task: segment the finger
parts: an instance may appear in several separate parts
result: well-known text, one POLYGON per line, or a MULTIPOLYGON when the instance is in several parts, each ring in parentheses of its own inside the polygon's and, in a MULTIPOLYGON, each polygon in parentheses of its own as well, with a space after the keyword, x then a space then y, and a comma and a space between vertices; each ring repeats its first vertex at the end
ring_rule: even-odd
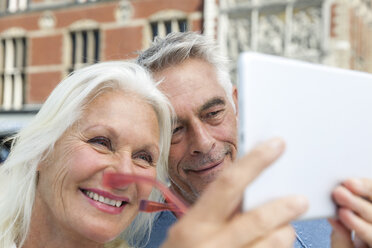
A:
POLYGON ((197 203, 187 214, 203 221, 210 221, 214 222, 219 221, 225 221, 237 207, 242 198, 243 192, 247 185, 265 168, 278 158, 284 149, 284 143, 280 138, 275 138, 253 149, 249 154, 245 156, 228 169, 224 170, 215 181, 209 185, 197 203), (208 205, 210 211, 205 211, 208 205))
POLYGON ((293 228, 288 225, 276 230, 268 235, 263 239, 260 240, 254 244, 252 246, 248 245, 245 247, 254 248, 266 248, 270 247, 281 248, 292 248, 295 240, 295 232, 293 228))
POLYGON ((334 248, 353 248, 353 243, 351 239, 351 233, 347 228, 343 226, 343 224, 336 220, 332 219, 328 219, 328 220, 332 227, 331 240, 331 247, 334 248))
POLYGON ((342 186, 338 186, 333 192, 333 197, 336 203, 341 206, 345 208, 349 208, 351 210, 355 212, 360 216, 366 221, 372 223, 372 203, 369 201, 353 194, 346 188, 342 186))
POLYGON ((372 179, 362 178, 364 179, 351 179, 347 180, 342 184, 348 189, 355 194, 366 198, 371 201, 372 201, 372 179))
POLYGON ((353 230, 355 231, 355 235, 357 236, 369 245, 372 246, 372 224, 367 222, 358 216, 350 210, 345 208, 340 208, 338 211, 338 215, 340 220, 349 230, 353 230))
POLYGON ((303 197, 285 197, 265 204, 251 211, 243 213, 234 217, 220 233, 218 237, 217 243, 221 245, 221 247, 242 247, 244 244, 251 243, 264 237, 268 234, 281 227, 288 224, 304 212, 307 207, 307 200, 303 197))
POLYGON ((358 237, 356 235, 355 238, 353 242, 354 244, 354 248, 369 248, 369 246, 363 241, 358 237))

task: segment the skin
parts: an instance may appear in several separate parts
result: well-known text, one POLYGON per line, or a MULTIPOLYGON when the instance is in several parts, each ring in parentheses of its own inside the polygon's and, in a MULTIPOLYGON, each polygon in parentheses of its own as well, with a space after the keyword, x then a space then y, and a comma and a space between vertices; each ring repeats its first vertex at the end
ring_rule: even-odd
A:
POLYGON ((337 248, 348 248, 355 247, 359 248, 366 247, 372 247, 372 180, 365 178, 363 179, 349 179, 344 182, 333 191, 333 198, 338 206, 338 219, 331 219, 330 222, 333 228, 332 237, 332 247, 337 248), (351 230, 355 230, 355 239, 351 240, 351 230))
MULTIPOLYGON (((160 90, 167 95, 177 115, 176 124, 173 131, 172 141, 169 158, 169 174, 171 181, 171 188, 188 203, 192 204, 198 199, 200 194, 216 177, 224 169, 231 166, 236 157, 237 151, 237 112, 228 100, 225 92, 218 82, 214 66, 202 60, 190 58, 177 65, 169 67, 154 74, 155 79, 162 80, 160 90)), ((234 87, 233 96, 234 103, 237 107, 237 91, 234 87)))
MULTIPOLYGON (((217 77, 213 67, 204 61, 196 59, 188 59, 182 63, 154 73, 155 79, 163 81, 159 88, 169 97, 177 116, 177 123, 173 132, 169 161, 169 173, 171 181, 171 188, 188 203, 192 204, 199 198, 187 214, 171 227, 168 233, 168 238, 162 248, 179 247, 248 247, 252 248, 271 247, 293 247, 295 235, 290 223, 307 210, 308 203, 303 197, 293 196, 278 199, 267 203, 251 211, 243 213, 236 211, 240 205, 244 189, 260 172, 277 159, 284 149, 284 142, 279 139, 274 139, 261 145, 235 163, 237 146, 237 115, 232 106, 227 100, 225 93, 217 81, 217 77), (230 167, 228 171, 224 169, 230 167)), ((344 227, 344 233, 335 237, 332 241, 335 248, 349 243, 345 242, 349 237, 344 234, 349 232, 344 227)), ((234 103, 237 107, 237 92, 234 87, 233 96, 234 103)), ((340 212, 341 226, 346 225, 347 221, 340 212)), ((357 198, 367 195, 353 192, 357 198)), ((354 246, 343 246, 348 248, 354 246)), ((347 206, 352 209, 352 205, 347 206)))
MULTIPOLYGON (((156 80, 162 80, 160 87, 161 91, 167 95, 175 110, 177 117, 177 123, 174 128, 168 166, 172 189, 187 202, 195 205, 168 231, 168 238, 162 248, 187 247, 213 248, 218 247, 249 247, 253 248, 270 247, 293 247, 295 235, 290 223, 307 209, 306 199, 296 196, 278 199, 251 211, 243 213, 237 210, 240 205, 245 187, 266 167, 279 157, 285 148, 282 140, 275 139, 258 147, 240 160, 236 162, 237 146, 237 111, 235 112, 233 106, 227 99, 225 91, 218 83, 215 69, 208 63, 198 59, 188 59, 181 64, 169 67, 153 74, 156 80)), ((237 91, 234 87, 233 96, 234 105, 237 106, 237 91)))
POLYGON ((148 198, 152 186, 140 184, 132 184, 120 189, 107 188, 103 183, 104 174, 110 172, 136 174, 155 178, 156 174, 155 166, 159 156, 159 129, 156 114, 151 106, 135 95, 131 95, 118 91, 109 91, 100 95, 91 102, 85 110, 81 119, 63 134, 56 144, 48 159, 39 165, 39 180, 37 185, 35 203, 32 215, 30 234, 23 247, 103 247, 103 244, 114 239, 129 225, 137 214, 140 198, 148 198), (121 211, 115 214, 111 210, 116 207, 109 208, 110 211, 104 211, 106 204, 93 201, 84 194, 80 189, 98 189, 129 201, 121 211))
MULTIPOLYGON (((228 100, 225 92, 218 82, 216 73, 213 66, 201 59, 188 59, 181 64, 169 67, 154 74, 155 80, 162 80, 160 87, 161 91, 166 94, 174 108, 177 116, 177 123, 173 131, 169 160, 169 174, 171 181, 171 188, 186 201, 191 204, 198 200, 185 216, 180 219, 168 232, 168 238, 164 244, 164 248, 183 247, 255 247, 292 247, 295 238, 294 231, 290 223, 307 209, 307 201, 301 197, 292 197, 284 198, 268 203, 261 207, 249 212, 243 213, 237 211, 241 203, 244 189, 261 171, 278 157, 284 149, 284 143, 280 140, 274 140, 257 148, 239 161, 235 161, 237 152, 237 122, 238 116, 232 105, 228 100), (215 203, 220 199, 224 200, 219 204, 215 203)), ((234 87, 232 94, 235 106, 237 106, 237 91, 234 87)))
POLYGON ((242 213, 234 211, 240 204, 245 187, 265 169, 269 165, 280 156, 284 149, 284 144, 282 140, 278 139, 274 139, 262 144, 254 149, 248 154, 238 161, 230 169, 222 171, 217 179, 210 184, 200 198, 195 204, 168 232, 168 238, 162 247, 165 248, 185 248, 189 247, 208 248, 224 247, 235 248, 241 247, 260 248, 268 247, 285 248, 293 247, 295 236, 293 228, 290 226, 290 222, 306 211, 308 203, 304 197, 294 196, 279 199, 265 204, 251 211, 242 213), (215 204, 219 199, 223 199, 219 204, 215 204))

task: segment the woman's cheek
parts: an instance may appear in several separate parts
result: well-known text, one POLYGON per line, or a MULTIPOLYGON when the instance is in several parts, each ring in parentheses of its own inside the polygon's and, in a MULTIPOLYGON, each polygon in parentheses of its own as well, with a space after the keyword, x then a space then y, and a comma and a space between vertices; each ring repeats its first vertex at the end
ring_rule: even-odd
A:
MULTIPOLYGON (((139 183, 138 190, 139 200, 144 199, 148 199, 149 196, 153 188, 152 184, 142 183, 140 185, 139 183)), ((138 175, 149 177, 155 179, 156 179, 156 169, 155 167, 151 167, 151 168, 144 169, 143 168, 141 172, 138 172, 138 175)))

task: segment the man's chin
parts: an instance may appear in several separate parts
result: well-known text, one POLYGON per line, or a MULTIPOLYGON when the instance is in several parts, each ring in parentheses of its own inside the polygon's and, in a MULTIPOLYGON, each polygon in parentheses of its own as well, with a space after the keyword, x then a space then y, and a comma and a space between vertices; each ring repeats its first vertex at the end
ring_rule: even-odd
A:
POLYGON ((222 172, 223 168, 219 168, 213 168, 212 170, 204 171, 201 173, 188 173, 187 177, 186 179, 188 183, 195 190, 193 190, 195 197, 199 197, 200 194, 204 191, 206 187, 216 179, 221 172, 222 172))

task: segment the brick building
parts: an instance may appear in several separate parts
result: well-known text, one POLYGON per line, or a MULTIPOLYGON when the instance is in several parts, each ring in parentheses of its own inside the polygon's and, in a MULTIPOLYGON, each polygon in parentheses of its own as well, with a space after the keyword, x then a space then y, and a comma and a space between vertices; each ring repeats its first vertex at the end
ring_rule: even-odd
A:
POLYGON ((135 57, 135 51, 146 48, 154 35, 163 35, 172 31, 195 30, 200 30, 202 23, 202 12, 203 2, 199 0, 180 1, 168 0, 139 0, 131 1, 103 0, 99 1, 79 0, 70 1, 62 0, 8 0, 8 4, 2 6, 2 13, 0 17, 0 54, 0 58, 5 58, 0 65, 0 74, 2 78, 0 85, 0 105, 3 110, 21 110, 35 104, 41 104, 50 92, 61 79, 73 70, 98 61, 129 59, 135 57))
POLYGON ((98 61, 131 59, 136 56, 136 51, 146 48, 155 35, 163 36, 172 31, 201 30, 203 23, 203 14, 204 0, 56 0, 0 0, 0 137, 15 131, 33 116, 59 81, 73 70, 98 61))

